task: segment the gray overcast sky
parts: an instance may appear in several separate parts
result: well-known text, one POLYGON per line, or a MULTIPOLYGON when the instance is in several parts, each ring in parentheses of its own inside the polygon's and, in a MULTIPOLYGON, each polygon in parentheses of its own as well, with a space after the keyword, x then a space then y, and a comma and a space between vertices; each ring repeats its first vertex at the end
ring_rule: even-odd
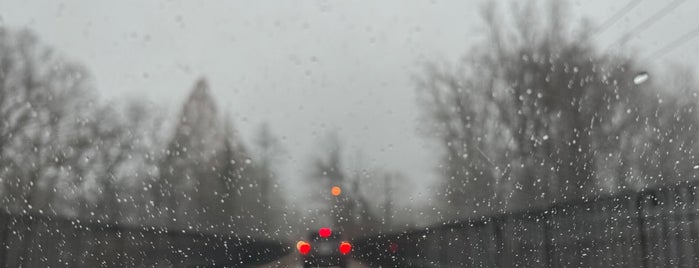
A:
MULTIPOLYGON (((70 59, 86 65, 95 77, 102 96, 108 99, 145 96, 174 113, 199 76, 206 76, 219 103, 219 110, 230 113, 249 143, 258 124, 267 120, 291 155, 283 173, 294 181, 303 176, 308 157, 318 148, 317 141, 329 130, 335 129, 351 151, 360 150, 367 156, 366 165, 402 171, 410 178, 414 191, 406 196, 429 193, 423 188, 432 180, 436 154, 417 130, 418 111, 411 76, 419 72, 421 62, 428 60, 446 60, 459 58, 475 40, 482 38, 478 13, 479 1, 153 1, 131 0, 108 1, 0 0, 0 15, 4 24, 13 27, 25 27, 37 32, 42 41, 54 47, 70 59)), ((644 56, 699 26, 699 1, 687 1, 658 22, 632 36, 628 45, 644 56)), ((597 39, 603 48, 672 1, 644 1, 597 39)), ((626 5, 628 1, 570 1, 572 19, 587 17, 598 24, 626 5)), ((671 61, 693 66, 699 58, 699 37, 686 43, 659 59, 650 59, 648 64, 671 61)))

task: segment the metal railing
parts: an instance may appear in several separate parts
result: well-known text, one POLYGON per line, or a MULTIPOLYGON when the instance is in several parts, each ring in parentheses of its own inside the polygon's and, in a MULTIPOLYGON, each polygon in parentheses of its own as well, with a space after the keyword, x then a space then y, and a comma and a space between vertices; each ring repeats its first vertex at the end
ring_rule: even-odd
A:
POLYGON ((433 225, 423 229, 368 236, 356 240, 354 256, 371 266, 426 267, 656 267, 699 267, 699 221, 696 216, 699 206, 696 183, 684 183, 644 191, 555 204, 546 208, 433 225))
POLYGON ((31 215, 16 215, 6 212, 0 212, 0 267, 153 267, 157 266, 172 267, 197 267, 202 266, 235 267, 268 262, 282 257, 290 252, 290 246, 286 242, 263 238, 243 237, 178 230, 169 230, 164 228, 147 226, 125 226, 106 223, 95 220, 87 220, 71 219, 59 216, 31 215))

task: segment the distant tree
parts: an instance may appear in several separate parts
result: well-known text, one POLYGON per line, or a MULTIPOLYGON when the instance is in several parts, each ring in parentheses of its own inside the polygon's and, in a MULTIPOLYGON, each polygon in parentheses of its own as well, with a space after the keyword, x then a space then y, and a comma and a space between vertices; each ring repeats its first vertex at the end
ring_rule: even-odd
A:
POLYGON ((121 108, 114 103, 96 108, 84 123, 84 133, 75 135, 72 139, 72 147, 88 147, 74 160, 76 168, 82 171, 82 179, 74 183, 84 192, 83 196, 80 217, 96 217, 113 222, 121 220, 126 209, 131 210, 127 213, 133 215, 138 214, 137 208, 146 203, 142 192, 138 190, 144 187, 141 183, 145 182, 149 176, 153 176, 153 170, 156 166, 158 142, 158 127, 162 120, 156 116, 156 112, 148 104, 141 101, 130 100, 121 108))
MULTIPOLYGON (((51 50, 41 45, 33 34, 27 31, 16 32, 0 27, 0 123, 0 158, 3 168, 0 172, 2 179, 0 203, 8 210, 20 212, 29 212, 38 210, 54 212, 55 207, 51 203, 55 191, 61 192, 53 186, 61 185, 56 181, 77 175, 63 159, 81 148, 69 145, 69 138, 81 129, 84 116, 89 114, 93 101, 91 81, 85 69, 78 65, 66 61, 58 56, 51 50)), ((71 207, 61 207, 70 211, 71 207)))
POLYGON ((344 158, 341 142, 336 135, 330 134, 327 139, 326 145, 321 150, 322 154, 313 157, 309 177, 312 181, 313 195, 317 197, 315 201, 321 203, 322 210, 317 217, 329 215, 334 228, 351 237, 377 228, 379 221, 375 211, 375 206, 369 205, 379 201, 367 197, 364 189, 367 185, 365 179, 373 179, 374 177, 369 175, 367 171, 360 167, 353 171, 347 168, 347 164, 344 158), (341 196, 336 197, 331 196, 330 188, 338 185, 342 190, 341 196))
POLYGON ((226 221, 232 223, 231 228, 237 232, 243 227, 240 218, 244 212, 240 204, 243 198, 242 196, 245 189, 242 185, 244 185, 246 177, 245 170, 245 155, 240 153, 239 146, 232 139, 232 128, 229 123, 225 125, 225 137, 222 149, 219 153, 218 159, 218 178, 222 186, 221 204, 222 202, 221 213, 227 217, 226 221))
MULTIPOLYGON (((12 31, 0 26, 0 163, 3 167, 0 171, 0 205, 4 210, 14 214, 74 215, 78 213, 77 206, 70 206, 80 199, 80 194, 69 182, 76 178, 82 178, 83 172, 77 168, 78 158, 89 146, 85 144, 74 145, 73 138, 85 130, 84 122, 93 109, 94 96, 90 76, 82 66, 67 61, 40 43, 36 37, 28 31, 12 31)), ((52 231, 32 221, 19 234, 23 239, 16 256, 10 256, 22 266, 35 266, 39 258, 32 258, 31 253, 36 243, 42 244, 44 235, 52 231)))
POLYGON ((125 137, 115 144, 123 149, 127 149, 125 161, 114 175, 119 181, 119 190, 116 195, 121 198, 122 221, 134 224, 145 224, 154 225, 153 219, 156 214, 153 210, 152 199, 149 189, 152 189, 154 182, 159 176, 158 167, 162 162, 164 148, 167 140, 162 129, 164 129, 165 116, 159 108, 150 103, 138 100, 129 100, 121 107, 123 120, 121 125, 126 129, 125 137))
POLYGON ((282 158, 285 152, 280 142, 272 132, 268 124, 264 123, 259 128, 254 143, 256 150, 256 158, 255 165, 259 173, 258 178, 262 200, 262 206, 266 207, 267 215, 267 231, 272 232, 282 228, 284 224, 289 219, 284 219, 284 212, 290 208, 284 207, 285 203, 282 193, 279 190, 279 178, 276 172, 281 164, 282 158))
POLYGON ((315 197, 316 201, 321 203, 324 210, 322 214, 329 216, 332 224, 332 228, 342 231, 349 226, 351 206, 346 192, 338 198, 333 198, 329 196, 331 187, 338 186, 346 190, 349 185, 347 176, 344 169, 342 161, 342 154, 340 142, 337 136, 328 136, 327 145, 322 150, 323 153, 314 157, 311 164, 309 178, 311 181, 311 185, 315 185, 318 187, 311 187, 312 191, 311 195, 315 197))
POLYGON ((280 159, 285 152, 284 149, 278 139, 272 132, 268 124, 264 123, 260 125, 256 136, 255 143, 259 160, 261 166, 267 166, 271 167, 266 169, 273 172, 275 164, 282 160, 280 159))
POLYGON ((166 152, 159 167, 160 173, 160 178, 152 187, 155 204, 166 226, 179 229, 209 227, 208 223, 211 219, 213 212, 209 210, 210 199, 219 196, 221 187, 220 181, 216 179, 215 159, 222 140, 222 130, 215 106, 214 100, 210 97, 208 84, 202 79, 197 82, 189 97, 185 102, 175 127, 174 134, 166 148, 166 152))
POLYGON ((696 102, 684 101, 671 90, 659 90, 673 85, 648 83, 639 85, 632 80, 642 70, 631 56, 614 56, 596 51, 585 27, 575 34, 567 34, 568 27, 560 2, 551 1, 546 12, 541 12, 532 2, 511 11, 512 25, 502 21, 495 4, 487 4, 483 10, 487 36, 486 44, 475 46, 456 68, 431 64, 426 69, 426 74, 418 78, 417 86, 431 138, 437 142, 443 154, 440 163, 442 198, 451 218, 545 205, 552 202, 589 197, 622 190, 632 186, 636 189, 673 178, 681 179, 691 164, 697 143, 693 132, 697 125, 696 102))
POLYGON ((238 233, 260 233, 253 230, 256 228, 264 230, 267 227, 269 214, 266 199, 261 188, 262 174, 258 170, 240 136, 238 132, 233 128, 231 119, 227 118, 224 123, 225 127, 223 145, 223 149, 219 157, 219 175, 227 191, 229 191, 225 196, 226 210, 229 210, 234 229, 238 233))
POLYGON ((199 80, 183 107, 172 138, 168 144, 159 164, 159 178, 152 185, 151 191, 156 209, 160 213, 161 223, 170 228, 181 229, 193 229, 201 232, 236 233, 257 233, 267 228, 271 217, 269 196, 270 172, 262 171, 260 164, 256 163, 229 119, 220 120, 207 84, 204 80, 199 80))
POLYGON ((627 116, 622 129, 622 135, 628 137, 621 142, 624 158, 620 161, 618 169, 619 177, 623 179, 617 184, 624 188, 639 189, 651 186, 669 184, 696 178, 696 172, 694 168, 699 150, 699 137, 695 134, 699 126, 699 100, 696 81, 691 71, 686 68, 670 65, 665 76, 657 75, 655 79, 637 87, 637 92, 631 98, 625 110, 627 116))

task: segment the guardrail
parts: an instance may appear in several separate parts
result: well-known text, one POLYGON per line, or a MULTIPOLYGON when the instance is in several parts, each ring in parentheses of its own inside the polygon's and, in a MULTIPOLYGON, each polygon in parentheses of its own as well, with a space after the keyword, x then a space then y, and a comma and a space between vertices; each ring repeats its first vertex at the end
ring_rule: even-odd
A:
POLYGON ((696 216, 699 206, 696 183, 684 183, 676 185, 642 191, 555 204, 545 208, 433 225, 422 229, 366 236, 355 241, 354 257, 371 266, 433 267, 699 267, 699 221, 696 216))
POLYGON ((15 215, 5 212, 0 212, 0 267, 152 267, 156 266, 177 267, 192 267, 209 266, 234 267, 266 263, 287 255, 291 250, 290 243, 263 238, 191 232, 182 230, 169 230, 164 228, 148 226, 128 226, 106 223, 95 220, 71 219, 59 216, 33 215, 15 215))

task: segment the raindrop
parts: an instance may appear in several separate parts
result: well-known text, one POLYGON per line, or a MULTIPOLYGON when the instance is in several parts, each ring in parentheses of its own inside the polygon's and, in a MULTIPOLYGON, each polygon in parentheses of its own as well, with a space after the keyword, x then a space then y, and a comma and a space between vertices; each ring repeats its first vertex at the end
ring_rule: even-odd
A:
POLYGON ((694 165, 693 169, 697 170, 698 168, 699 170, 699 164, 695 165, 694 165))
POLYGON ((645 72, 640 72, 635 75, 633 79, 633 83, 637 85, 641 84, 645 82, 649 79, 649 75, 648 73, 644 71, 645 72))

